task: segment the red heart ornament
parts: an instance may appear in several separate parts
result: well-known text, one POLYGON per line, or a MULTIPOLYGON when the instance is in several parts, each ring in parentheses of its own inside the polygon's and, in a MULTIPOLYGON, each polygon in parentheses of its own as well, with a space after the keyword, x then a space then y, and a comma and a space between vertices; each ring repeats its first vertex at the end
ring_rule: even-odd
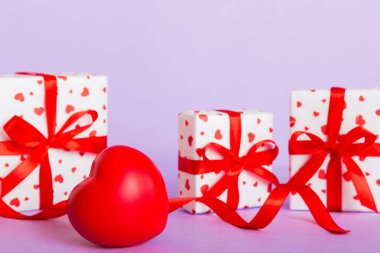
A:
POLYGON ((71 223, 78 233, 88 240, 99 245, 109 247, 122 247, 131 246, 142 243, 160 234, 165 228, 168 215, 168 197, 163 179, 158 169, 148 157, 139 151, 125 146, 115 146, 104 150, 95 158, 91 170, 90 177, 74 188, 68 200, 68 216, 71 223))

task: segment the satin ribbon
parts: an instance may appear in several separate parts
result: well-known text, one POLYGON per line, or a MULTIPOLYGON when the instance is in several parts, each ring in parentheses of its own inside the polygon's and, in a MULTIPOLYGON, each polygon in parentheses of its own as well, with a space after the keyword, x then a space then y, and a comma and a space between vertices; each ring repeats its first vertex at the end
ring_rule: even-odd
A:
POLYGON ((191 160, 183 157, 179 157, 179 170, 188 173, 195 175, 213 172, 219 173, 221 171, 225 172, 221 179, 216 182, 204 195, 214 199, 227 190, 227 204, 233 209, 237 209, 239 200, 238 178, 242 171, 245 170, 257 175, 271 184, 278 185, 278 179, 274 174, 263 167, 263 166, 272 164, 278 153, 278 147, 272 140, 264 140, 257 143, 251 147, 245 156, 239 157, 241 134, 241 113, 233 111, 221 110, 217 110, 228 114, 230 122, 230 150, 221 145, 213 142, 209 143, 198 151, 198 155, 204 160, 191 160), (220 159, 211 159, 206 155, 211 152, 221 157, 220 159))
MULTIPOLYGON (((308 180, 313 174, 310 170, 304 169, 300 169, 286 184, 277 184, 276 188, 271 192, 266 200, 255 216, 248 222, 241 218, 237 212, 227 204, 221 201, 214 196, 207 195, 200 197, 196 197, 174 198, 169 200, 169 212, 172 212, 186 204, 192 201, 199 201, 206 205, 216 213, 221 219, 230 224, 241 228, 250 229, 260 229, 264 228, 270 224, 276 216, 290 193, 298 193, 306 204, 317 224, 326 230, 332 233, 341 234, 350 232, 342 228, 337 225, 318 196, 311 188, 305 185, 308 180)), ((309 162, 319 167, 323 163, 324 152, 317 152, 310 158, 309 162)), ((203 171, 212 171, 216 168, 205 169, 207 164, 207 158, 204 164, 199 164, 195 172, 203 171)), ((361 151, 368 146, 372 138, 368 137, 366 144, 358 144, 357 149, 361 151)), ((345 145, 352 140, 351 135, 346 140, 345 145)), ((368 150, 372 147, 371 153, 378 151, 371 146, 368 150)), ((353 151, 352 145, 347 145, 351 148, 346 151, 353 151)), ((218 161, 211 165, 217 166, 218 161)), ((331 92, 335 94, 335 88, 331 92)), ((346 146, 339 146, 342 148, 346 148, 346 146)), ((183 161, 180 160, 180 166, 183 161)), ((235 161, 234 158, 229 160, 235 161)), ((311 148, 315 147, 313 144, 311 148)))
POLYGON ((290 155, 311 155, 311 157, 300 169, 288 185, 295 190, 301 185, 305 185, 318 170, 327 157, 330 156, 327 168, 326 176, 327 184, 327 209, 331 211, 342 211, 342 161, 347 169, 348 176, 351 178, 359 200, 362 205, 376 212, 377 208, 372 194, 365 176, 360 168, 352 157, 355 156, 380 156, 380 145, 375 143, 377 136, 364 128, 360 126, 354 128, 345 134, 339 134, 341 126, 343 111, 345 107, 344 96, 345 98, 345 90, 341 88, 332 88, 331 91, 328 119, 326 127, 327 135, 327 140, 326 142, 314 134, 302 131, 295 132, 291 137, 289 143, 289 151, 290 155), (300 140, 301 136, 306 136, 309 140, 300 140), (355 143, 363 138, 363 143, 355 143))
POLYGON ((30 73, 17 73, 27 75, 40 76, 44 78, 45 100, 45 106, 48 136, 46 137, 37 129, 21 117, 17 116, 12 117, 3 127, 10 140, 0 142, 0 155, 27 155, 27 157, 13 170, 5 177, 1 181, 0 215, 11 218, 28 219, 44 219, 57 217, 66 214, 66 200, 53 205, 53 190, 52 173, 49 158, 48 150, 51 148, 85 152, 98 153, 106 147, 106 136, 96 137, 74 138, 79 134, 91 127, 97 119, 98 115, 96 111, 92 110, 79 111, 71 115, 66 121, 60 129, 56 131, 57 84, 57 79, 53 75, 30 73), (34 215, 29 216, 15 211, 4 202, 2 197, 6 195, 37 168, 40 165, 39 177, 40 199, 40 208, 42 211, 34 215), (81 126, 77 122, 84 117, 92 118, 89 123, 81 126), (73 130, 68 130, 74 126, 73 130))

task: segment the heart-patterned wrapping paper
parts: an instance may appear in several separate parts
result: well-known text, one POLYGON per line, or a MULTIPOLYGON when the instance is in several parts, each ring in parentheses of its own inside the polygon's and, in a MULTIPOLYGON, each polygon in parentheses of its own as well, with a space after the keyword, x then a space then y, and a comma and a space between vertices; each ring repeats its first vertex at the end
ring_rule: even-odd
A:
MULTIPOLYGON (((58 95, 57 100, 56 121, 58 130, 73 113, 84 110, 95 110, 98 114, 98 118, 88 129, 76 136, 76 138, 83 138, 91 136, 107 136, 107 77, 99 75, 75 74, 63 74, 57 76, 58 95)), ((0 124, 1 128, 0 141, 10 140, 3 128, 4 124, 15 115, 20 116, 40 131, 43 135, 47 137, 47 124, 45 102, 44 78, 40 76, 10 74, 12 75, 0 75, 0 124)), ((53 204, 67 199, 72 189, 85 178, 88 177, 95 154, 75 151, 68 151, 61 149, 49 148, 49 159, 52 171, 53 189, 53 204)), ((1 197, 12 208, 18 212, 36 210, 40 208, 39 181, 39 166, 6 195, 1 197)), ((2 179, 27 157, 26 155, 0 155, 0 176, 2 179)), ((89 118, 82 118, 75 124, 83 125, 88 123, 89 118)), ((73 125, 69 130, 74 129, 73 125)))

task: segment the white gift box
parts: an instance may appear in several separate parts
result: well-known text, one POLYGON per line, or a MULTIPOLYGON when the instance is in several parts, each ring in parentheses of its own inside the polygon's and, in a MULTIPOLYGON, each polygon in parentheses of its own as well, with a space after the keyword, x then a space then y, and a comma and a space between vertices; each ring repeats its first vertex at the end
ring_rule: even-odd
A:
MULTIPOLYGON (((187 111, 179 114, 179 159, 186 159, 196 161, 203 160, 203 157, 199 154, 199 150, 208 144, 213 142, 219 144, 230 150, 230 118, 228 113, 222 111, 212 110, 203 110, 201 111, 187 111)), ((243 110, 241 113, 241 132, 239 157, 245 156, 249 149, 259 141, 273 139, 273 115, 270 113, 261 112, 254 110, 243 110)), ((239 199, 238 208, 256 207, 262 205, 270 192, 270 188, 268 182, 250 171, 243 170, 238 178, 238 183, 239 199)), ((183 197, 198 197, 202 195, 224 176, 225 171, 196 174, 183 171, 179 163, 179 195, 183 197)), ((188 211, 192 213, 204 213, 211 210, 202 203, 192 202, 183 207, 188 211)), ((218 198, 226 203, 227 200, 227 189, 218 198)), ((209 159, 216 159, 219 157, 214 154, 210 154, 209 159)), ((271 166, 264 166, 267 170, 271 171, 271 166)))
MULTIPOLYGON (((61 128, 70 116, 77 112, 85 110, 93 110, 97 112, 99 118, 87 129, 74 138, 86 138, 90 136, 107 136, 107 77, 98 75, 70 74, 56 75, 58 89, 56 115, 56 131, 61 128)), ((19 116, 34 127, 46 137, 47 133, 47 120, 46 116, 44 80, 42 76, 12 74, 10 75, 0 75, 0 123, 1 129, 0 142, 11 140, 2 127, 14 116, 19 116)), ((95 154, 54 148, 50 148, 48 154, 52 173, 53 191, 53 204, 67 199, 72 189, 85 178, 89 175, 90 170, 95 154)), ((16 211, 23 211, 38 210, 40 206, 40 199, 39 176, 40 166, 37 166, 30 174, 8 193, 2 195, 3 201, 16 211)), ((29 156, 24 154, 16 155, 6 155, 0 154, 0 176, 2 180, 29 156)), ((88 117, 83 117, 74 124, 69 130, 89 123, 88 117)))
MULTIPOLYGON (((330 99, 331 90, 296 90, 291 92, 290 124, 291 128, 290 135, 298 131, 303 131, 311 133, 317 136, 324 141, 327 141, 326 130, 330 99)), ((376 135, 380 135, 380 90, 376 89, 372 90, 360 90, 346 89, 344 98, 345 104, 345 108, 342 115, 343 119, 339 134, 343 135, 359 125, 376 135)), ((361 169, 367 181, 378 209, 380 206, 380 157, 370 156, 365 157, 353 156, 352 158, 361 169)), ((371 211, 366 207, 361 205, 352 181, 347 172, 346 166, 342 162, 342 174, 341 178, 342 186, 342 211, 371 211)), ((326 169, 331 156, 328 154, 322 165, 319 169, 307 183, 318 195, 326 206, 327 200, 327 196, 326 169)), ((298 172, 301 167, 310 159, 311 155, 290 155, 290 172, 291 176, 298 172)), ((290 208, 294 210, 307 210, 307 207, 298 194, 292 194, 290 201, 290 208)), ((358 140, 359 144, 364 140, 358 140)))

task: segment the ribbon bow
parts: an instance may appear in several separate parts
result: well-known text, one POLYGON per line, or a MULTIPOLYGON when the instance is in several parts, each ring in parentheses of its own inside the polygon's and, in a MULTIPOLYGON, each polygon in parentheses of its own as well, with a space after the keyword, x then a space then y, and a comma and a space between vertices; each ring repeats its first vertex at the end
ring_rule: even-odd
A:
POLYGON ((351 178, 361 204, 366 207, 376 212, 377 210, 375 202, 365 176, 360 168, 352 158, 354 156, 380 156, 379 147, 375 145, 376 135, 360 126, 354 128, 344 135, 339 135, 344 107, 344 100, 345 90, 341 88, 332 88, 331 91, 328 120, 326 128, 327 134, 327 140, 326 142, 314 134, 302 131, 295 132, 291 137, 289 143, 289 153, 292 155, 311 155, 311 157, 300 169, 294 177, 290 186, 294 189, 301 185, 305 185, 318 170, 329 154, 330 158, 328 163, 326 175, 327 183, 327 209, 333 211, 342 211, 342 162, 346 165, 348 176, 351 178), (298 140, 302 136, 307 136, 309 140, 298 140), (356 143, 359 139, 364 139, 364 143, 356 143))
MULTIPOLYGON (((272 140, 265 140, 259 142, 252 146, 245 156, 241 157, 237 156, 235 153, 221 145, 216 143, 209 143, 203 148, 199 152, 205 163, 205 167, 218 172, 222 167, 225 172, 224 176, 209 189, 204 195, 216 197, 223 193, 227 188, 227 204, 231 207, 235 209, 238 207, 239 199, 238 178, 242 171, 245 170, 256 174, 270 183, 276 185, 279 183, 277 178, 274 174, 263 167, 263 166, 272 164, 278 153, 278 147, 272 140), (219 160, 210 160, 207 156, 208 151, 214 151, 214 153, 219 154, 222 158, 219 160), (268 148, 266 150, 258 151, 259 149, 264 147, 268 148)), ((200 170, 199 173, 205 173, 200 170)))
POLYGON ((0 215, 13 218, 36 219, 40 219, 56 217, 65 214, 65 209, 66 201, 61 202, 53 205, 53 194, 52 173, 50 165, 48 152, 49 148, 57 148, 61 149, 95 153, 99 152, 106 147, 106 136, 96 137, 79 138, 75 139, 77 135, 90 128, 97 119, 98 115, 96 111, 92 110, 79 111, 71 115, 66 121, 60 129, 56 132, 57 81, 55 76, 43 74, 21 73, 19 74, 42 76, 45 82, 45 103, 47 122, 48 136, 46 137, 37 129, 32 125, 19 116, 14 116, 4 125, 4 129, 10 139, 9 141, 0 142, 0 155, 28 155, 14 170, 1 180, 1 197, 7 194, 22 181, 40 164, 39 180, 40 196, 40 207, 43 211, 35 215, 29 216, 24 215, 13 210, 1 199, 0 202, 0 215), (90 116, 90 123, 81 126, 77 124, 80 119, 90 116))

